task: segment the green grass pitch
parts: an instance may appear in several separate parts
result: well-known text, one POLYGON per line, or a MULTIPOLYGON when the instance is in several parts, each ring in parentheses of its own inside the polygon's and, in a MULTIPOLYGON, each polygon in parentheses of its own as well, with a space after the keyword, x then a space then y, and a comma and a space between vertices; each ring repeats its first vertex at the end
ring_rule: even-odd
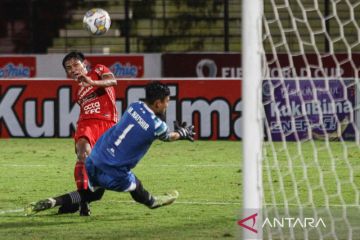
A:
POLYGON ((31 217, 26 217, 20 212, 9 212, 23 207, 26 203, 75 190, 75 185, 73 181, 73 170, 75 159, 73 139, 2 139, 0 145, 0 239, 211 239, 232 238, 236 237, 236 222, 240 208, 240 180, 240 142, 230 141, 198 141, 193 143, 186 141, 182 141, 170 143, 154 142, 148 153, 134 170, 135 174, 142 180, 144 187, 154 194, 174 189, 179 190, 180 196, 175 204, 154 210, 149 209, 132 201, 130 194, 107 191, 102 200, 91 204, 92 217, 81 217, 77 214, 57 215, 55 209, 43 212, 31 217))
MULTIPOLYGON (((162 208, 151 210, 139 204, 134 203, 128 193, 106 192, 102 200, 91 204, 92 217, 80 217, 76 214, 64 215, 56 215, 56 209, 43 212, 31 217, 25 217, 20 210, 26 203, 74 190, 73 173, 75 159, 73 139, 1 139, 0 147, 0 239, 232 239, 239 238, 239 228, 236 224, 241 210, 242 194, 241 141, 197 141, 193 143, 186 141, 169 143, 155 142, 149 152, 134 170, 135 174, 141 179, 144 185, 151 193, 156 194, 175 189, 181 193, 179 199, 172 205, 162 208)), ((285 201, 289 206, 317 207, 320 212, 323 207, 338 208, 344 206, 348 210, 349 223, 344 226, 341 216, 339 220, 345 237, 349 229, 355 229, 354 236, 360 236, 359 229, 356 225, 360 220, 359 216, 360 176, 360 149, 354 142, 328 142, 317 141, 304 143, 276 143, 272 145, 266 143, 264 148, 263 177, 265 202, 268 207, 276 206, 280 208, 285 201)))

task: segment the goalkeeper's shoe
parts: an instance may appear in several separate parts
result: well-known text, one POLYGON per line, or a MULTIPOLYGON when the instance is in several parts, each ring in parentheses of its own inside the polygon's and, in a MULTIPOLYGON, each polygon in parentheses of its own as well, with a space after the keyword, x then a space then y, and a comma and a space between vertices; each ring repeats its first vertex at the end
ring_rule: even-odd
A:
POLYGON ((28 216, 38 213, 38 212, 46 210, 51 208, 55 206, 55 201, 52 199, 44 199, 46 200, 41 200, 37 202, 35 202, 28 204, 25 208, 25 215, 28 216))
POLYGON ((89 207, 89 203, 85 202, 82 202, 80 205, 80 216, 90 216, 91 214, 90 208, 89 207))
POLYGON ((178 191, 174 190, 174 191, 169 192, 159 196, 154 196, 154 201, 152 205, 149 208, 153 209, 164 206, 171 204, 177 199, 179 195, 178 191))

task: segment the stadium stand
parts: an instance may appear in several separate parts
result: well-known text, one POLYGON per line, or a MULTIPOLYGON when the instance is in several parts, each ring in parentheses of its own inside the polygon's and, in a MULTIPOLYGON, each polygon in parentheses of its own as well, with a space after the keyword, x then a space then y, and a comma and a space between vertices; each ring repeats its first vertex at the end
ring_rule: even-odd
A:
MULTIPOLYGON (((130 45, 130 52, 185 52, 189 51, 220 52, 227 51, 238 52, 241 48, 240 40, 241 36, 241 1, 229 0, 227 20, 228 31, 225 31, 224 24, 225 15, 224 6, 224 1, 197 1, 179 0, 175 1, 165 0, 152 0, 150 1, 130 1, 130 29, 129 33, 130 45), (227 38, 228 43, 224 42, 226 33, 227 38)), ((345 1, 338 1, 336 8, 336 17, 333 16, 331 3, 326 10, 326 0, 315 6, 312 0, 302 0, 309 22, 302 21, 304 12, 302 8, 296 5, 296 1, 290 1, 292 12, 287 12, 289 8, 284 7, 279 9, 281 21, 283 25, 284 33, 280 28, 275 20, 270 29, 273 40, 280 45, 278 51, 287 51, 281 44, 281 34, 285 34, 290 51, 301 51, 293 28, 295 27, 308 38, 309 42, 304 42, 304 50, 308 52, 314 51, 311 38, 315 39, 317 48, 325 52, 329 52, 329 42, 332 42, 333 52, 346 52, 346 44, 354 45, 353 51, 358 51, 360 47, 357 43, 357 29, 355 24, 360 25, 360 17, 354 16, 355 21, 351 21, 347 10, 348 6, 345 1), (342 33, 336 32, 338 23, 345 26, 348 44, 335 39, 342 33), (328 15, 328 20, 323 23, 318 22, 319 14, 328 15), (290 20, 290 14, 296 17, 296 27, 290 20), (323 24, 327 24, 328 28, 327 36, 323 30, 323 24)), ((99 2, 95 0, 97 4, 110 12, 113 22, 112 30, 104 38, 104 43, 94 41, 88 47, 89 39, 86 47, 82 47, 94 51, 101 51, 101 46, 105 46, 111 53, 124 52, 125 47, 124 32, 125 20, 124 1, 117 1, 99 2)), ((72 24, 67 25, 68 30, 61 30, 59 38, 54 40, 53 45, 47 52, 64 52, 71 48, 78 46, 72 43, 76 42, 81 47, 81 41, 73 41, 70 38, 86 37, 79 24, 83 13, 87 6, 82 5, 80 9, 74 12, 72 24), (67 35, 63 32, 67 31, 67 35)), ((264 14, 268 16, 273 14, 271 1, 264 1, 264 14)), ((270 46, 264 45, 266 51, 270 50, 270 46)), ((273 16, 274 20, 278 16, 273 16)))
MULTIPOLYGON (((160 52, 164 51, 171 52, 198 51, 224 51, 225 48, 224 43, 225 34, 224 25, 224 5, 223 1, 188 1, 180 0, 176 1, 162 0, 154 0, 150 1, 130 1, 130 8, 129 15, 130 19, 129 40, 130 44, 129 48, 130 52, 160 52)), ((102 52, 102 49, 110 50, 110 53, 120 53, 125 52, 125 29, 126 24, 125 15, 125 5, 124 1, 87 1, 86 4, 82 4, 72 13, 72 21, 63 29, 59 30, 59 37, 54 39, 52 46, 48 48, 48 53, 62 53, 74 48, 92 52, 102 52), (112 21, 112 25, 111 30, 104 36, 95 38, 88 35, 82 28, 81 18, 86 11, 90 7, 89 2, 92 2, 92 6, 100 7, 106 9, 110 14, 112 21)), ((235 0, 229 0, 228 25, 228 51, 240 51, 240 2, 235 0)))
POLYGON ((69 9, 76 9, 79 1, 67 1, 27 0, 2 0, 0 3, 0 26, 2 30, 0 34, 0 53, 44 53, 47 51, 47 47, 52 44, 52 39, 59 35, 59 29, 63 28, 69 21, 70 15, 69 9))
MULTIPOLYGON (((78 0, 50 2, 45 0, 2 0, 0 4, 0 13, 3 17, 0 21, 0 27, 5 30, 0 33, 1 53, 63 53, 73 49, 78 49, 90 53, 98 53, 107 52, 111 53, 170 52, 239 52, 241 48, 241 0, 148 0, 144 1, 132 0, 78 0), (110 30, 105 36, 97 37, 92 37, 82 28, 82 19, 85 12, 92 7, 100 7, 105 9, 111 14, 112 26, 110 30), (129 23, 125 17, 125 2, 129 2, 129 23), (9 14, 5 9, 16 9, 15 13, 9 14)), ((308 39, 304 44, 304 50, 309 53, 314 51, 311 39, 315 39, 318 49, 324 52, 329 52, 329 41, 334 52, 346 52, 350 45, 353 52, 360 50, 360 45, 357 41, 357 27, 360 23, 360 16, 359 5, 354 10, 354 16, 349 16, 347 1, 337 1, 335 7, 323 1, 315 6, 313 0, 302 0, 301 8, 296 1, 289 1, 292 11, 288 12, 288 7, 277 5, 279 16, 273 16, 274 12, 271 1, 264 1, 264 13, 267 19, 274 19, 273 23, 269 23, 272 38, 279 51, 287 51, 281 43, 283 33, 286 37, 288 46, 292 52, 301 50, 294 30, 295 26, 302 34, 302 39, 308 39), (322 23, 318 21, 319 14, 328 16, 326 22, 322 23), (338 39, 341 34, 347 34, 346 43, 338 39), (344 33, 338 32, 338 24, 344 25, 344 33), (278 26, 276 18, 281 18, 282 27, 278 26), (295 17, 296 27, 290 19, 291 15, 295 17), (324 33, 323 24, 327 24, 328 32, 324 33), (304 12, 308 17, 304 17, 304 12), (335 9, 336 13, 331 12, 335 9)), ((270 46, 265 40, 264 45, 266 51, 270 50, 270 46)))

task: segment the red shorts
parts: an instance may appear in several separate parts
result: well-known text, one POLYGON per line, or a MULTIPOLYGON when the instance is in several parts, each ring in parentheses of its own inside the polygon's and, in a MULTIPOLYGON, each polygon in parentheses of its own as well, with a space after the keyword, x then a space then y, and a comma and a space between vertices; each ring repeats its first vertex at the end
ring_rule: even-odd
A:
POLYGON ((74 138, 75 142, 75 143, 81 138, 86 138, 92 147, 93 147, 100 136, 108 129, 114 125, 115 125, 115 123, 111 121, 107 121, 95 119, 86 119, 88 120, 83 120, 77 123, 77 127, 74 138))

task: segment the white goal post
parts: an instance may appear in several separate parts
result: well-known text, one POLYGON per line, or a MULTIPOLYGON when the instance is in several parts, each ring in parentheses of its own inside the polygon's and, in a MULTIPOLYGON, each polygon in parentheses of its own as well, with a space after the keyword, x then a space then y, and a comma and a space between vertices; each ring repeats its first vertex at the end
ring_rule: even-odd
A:
POLYGON ((243 239, 360 239, 360 80, 360 1, 350 0, 243 0, 242 9, 242 60, 243 76, 242 80, 243 122, 243 186, 242 193, 243 199, 242 212, 239 222, 243 239))
MULTIPOLYGON (((243 121, 243 172, 243 208, 242 217, 245 218, 253 214, 257 214, 262 205, 262 169, 261 165, 262 161, 262 144, 263 136, 262 109, 256 106, 261 106, 261 90, 262 80, 261 65, 262 53, 261 49, 262 29, 262 0, 243 0, 242 17, 243 21, 242 28, 242 57, 243 79, 242 83, 243 121)), ((245 229, 243 237, 247 239, 247 232, 245 229)))

